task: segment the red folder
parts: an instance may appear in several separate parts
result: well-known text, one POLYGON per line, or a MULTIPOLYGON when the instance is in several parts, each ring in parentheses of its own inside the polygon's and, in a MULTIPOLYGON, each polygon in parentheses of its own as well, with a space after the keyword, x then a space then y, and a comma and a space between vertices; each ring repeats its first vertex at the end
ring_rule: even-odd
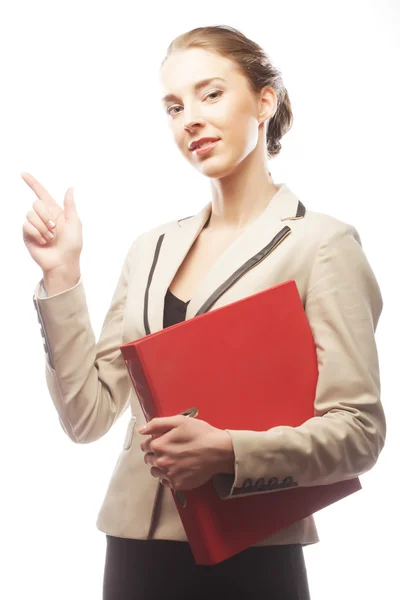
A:
MULTIPOLYGON (((298 426, 313 416, 318 367, 315 344, 295 281, 290 280, 230 304, 213 310, 121 346, 121 351, 146 419, 175 415, 191 407, 198 408, 198 417, 221 429, 264 431, 279 425, 298 426)), ((197 564, 216 564, 321 509, 362 488, 358 478, 322 486, 300 487, 287 478, 283 481, 270 481, 273 492, 253 492, 239 497, 219 498, 212 480, 193 490, 172 493, 195 560, 197 564)))

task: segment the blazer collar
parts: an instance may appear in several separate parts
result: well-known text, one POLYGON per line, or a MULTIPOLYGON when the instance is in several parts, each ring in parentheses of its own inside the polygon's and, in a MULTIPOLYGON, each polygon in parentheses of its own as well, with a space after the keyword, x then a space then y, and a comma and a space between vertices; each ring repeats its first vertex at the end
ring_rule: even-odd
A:
MULTIPOLYGON (((209 310, 222 294, 253 266, 268 256, 291 232, 289 221, 305 217, 305 207, 291 191, 286 184, 282 183, 262 214, 247 226, 242 232, 217 259, 202 279, 200 279, 194 293, 187 306, 186 320, 209 310)), ((164 299, 167 291, 179 267, 210 216, 212 205, 210 201, 194 216, 178 221, 165 233, 159 236, 156 246, 146 289, 144 308, 144 323, 146 334, 153 333, 163 328, 164 299)))

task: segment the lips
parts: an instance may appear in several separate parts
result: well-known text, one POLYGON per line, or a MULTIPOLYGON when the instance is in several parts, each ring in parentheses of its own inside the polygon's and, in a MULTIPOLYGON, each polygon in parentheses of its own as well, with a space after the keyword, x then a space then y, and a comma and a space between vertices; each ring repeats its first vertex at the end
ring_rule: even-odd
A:
POLYGON ((206 143, 211 143, 219 141, 220 138, 216 138, 206 137, 192 142, 189 146, 189 151, 193 151, 202 146, 208 144, 206 143))

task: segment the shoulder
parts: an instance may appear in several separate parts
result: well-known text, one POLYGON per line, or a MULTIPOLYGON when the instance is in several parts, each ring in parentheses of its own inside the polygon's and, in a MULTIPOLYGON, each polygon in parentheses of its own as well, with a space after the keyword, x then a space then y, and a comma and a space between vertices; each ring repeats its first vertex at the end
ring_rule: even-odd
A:
POLYGON ((332 268, 350 271, 362 267, 370 272, 370 266, 362 245, 361 235, 356 227, 352 224, 327 214, 309 210, 297 231, 298 235, 298 243, 308 245, 309 251, 310 266, 315 271, 319 268, 324 270, 332 268))
POLYGON ((358 232, 354 225, 328 214, 311 210, 307 210, 304 222, 305 229, 315 231, 318 235, 318 237, 321 241, 327 238, 345 234, 355 235, 359 237, 358 232))
POLYGON ((335 294, 339 294, 339 290, 350 290, 349 296, 353 298, 355 304, 357 295, 361 294, 363 298, 370 298, 373 305, 373 312, 378 316, 382 308, 382 297, 378 281, 363 248, 360 234, 357 228, 352 224, 322 213, 308 211, 308 222, 304 224, 305 236, 312 231, 316 232, 313 256, 310 267, 309 291, 326 293, 326 287, 330 285, 335 294))
POLYGON ((309 281, 311 288, 318 279, 321 283, 332 277, 338 278, 337 285, 341 285, 340 281, 351 278, 360 285, 366 284, 378 287, 377 282, 370 263, 362 245, 362 238, 358 229, 353 224, 321 212, 307 210, 303 219, 287 221, 292 230, 295 253, 308 263, 309 281))
POLYGON ((304 218, 297 221, 294 229, 296 229, 298 234, 309 240, 313 240, 314 245, 318 248, 322 245, 335 241, 341 238, 352 237, 361 245, 361 238, 357 229, 354 225, 327 214, 311 210, 307 210, 304 218))

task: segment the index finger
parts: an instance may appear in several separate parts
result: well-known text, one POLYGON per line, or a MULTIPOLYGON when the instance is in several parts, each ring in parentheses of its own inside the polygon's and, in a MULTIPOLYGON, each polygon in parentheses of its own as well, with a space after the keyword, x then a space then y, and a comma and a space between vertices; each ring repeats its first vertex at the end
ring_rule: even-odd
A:
POLYGON ((59 206, 53 198, 40 182, 30 174, 25 172, 20 174, 23 179, 32 190, 39 199, 42 200, 45 205, 49 208, 60 208, 59 206))

